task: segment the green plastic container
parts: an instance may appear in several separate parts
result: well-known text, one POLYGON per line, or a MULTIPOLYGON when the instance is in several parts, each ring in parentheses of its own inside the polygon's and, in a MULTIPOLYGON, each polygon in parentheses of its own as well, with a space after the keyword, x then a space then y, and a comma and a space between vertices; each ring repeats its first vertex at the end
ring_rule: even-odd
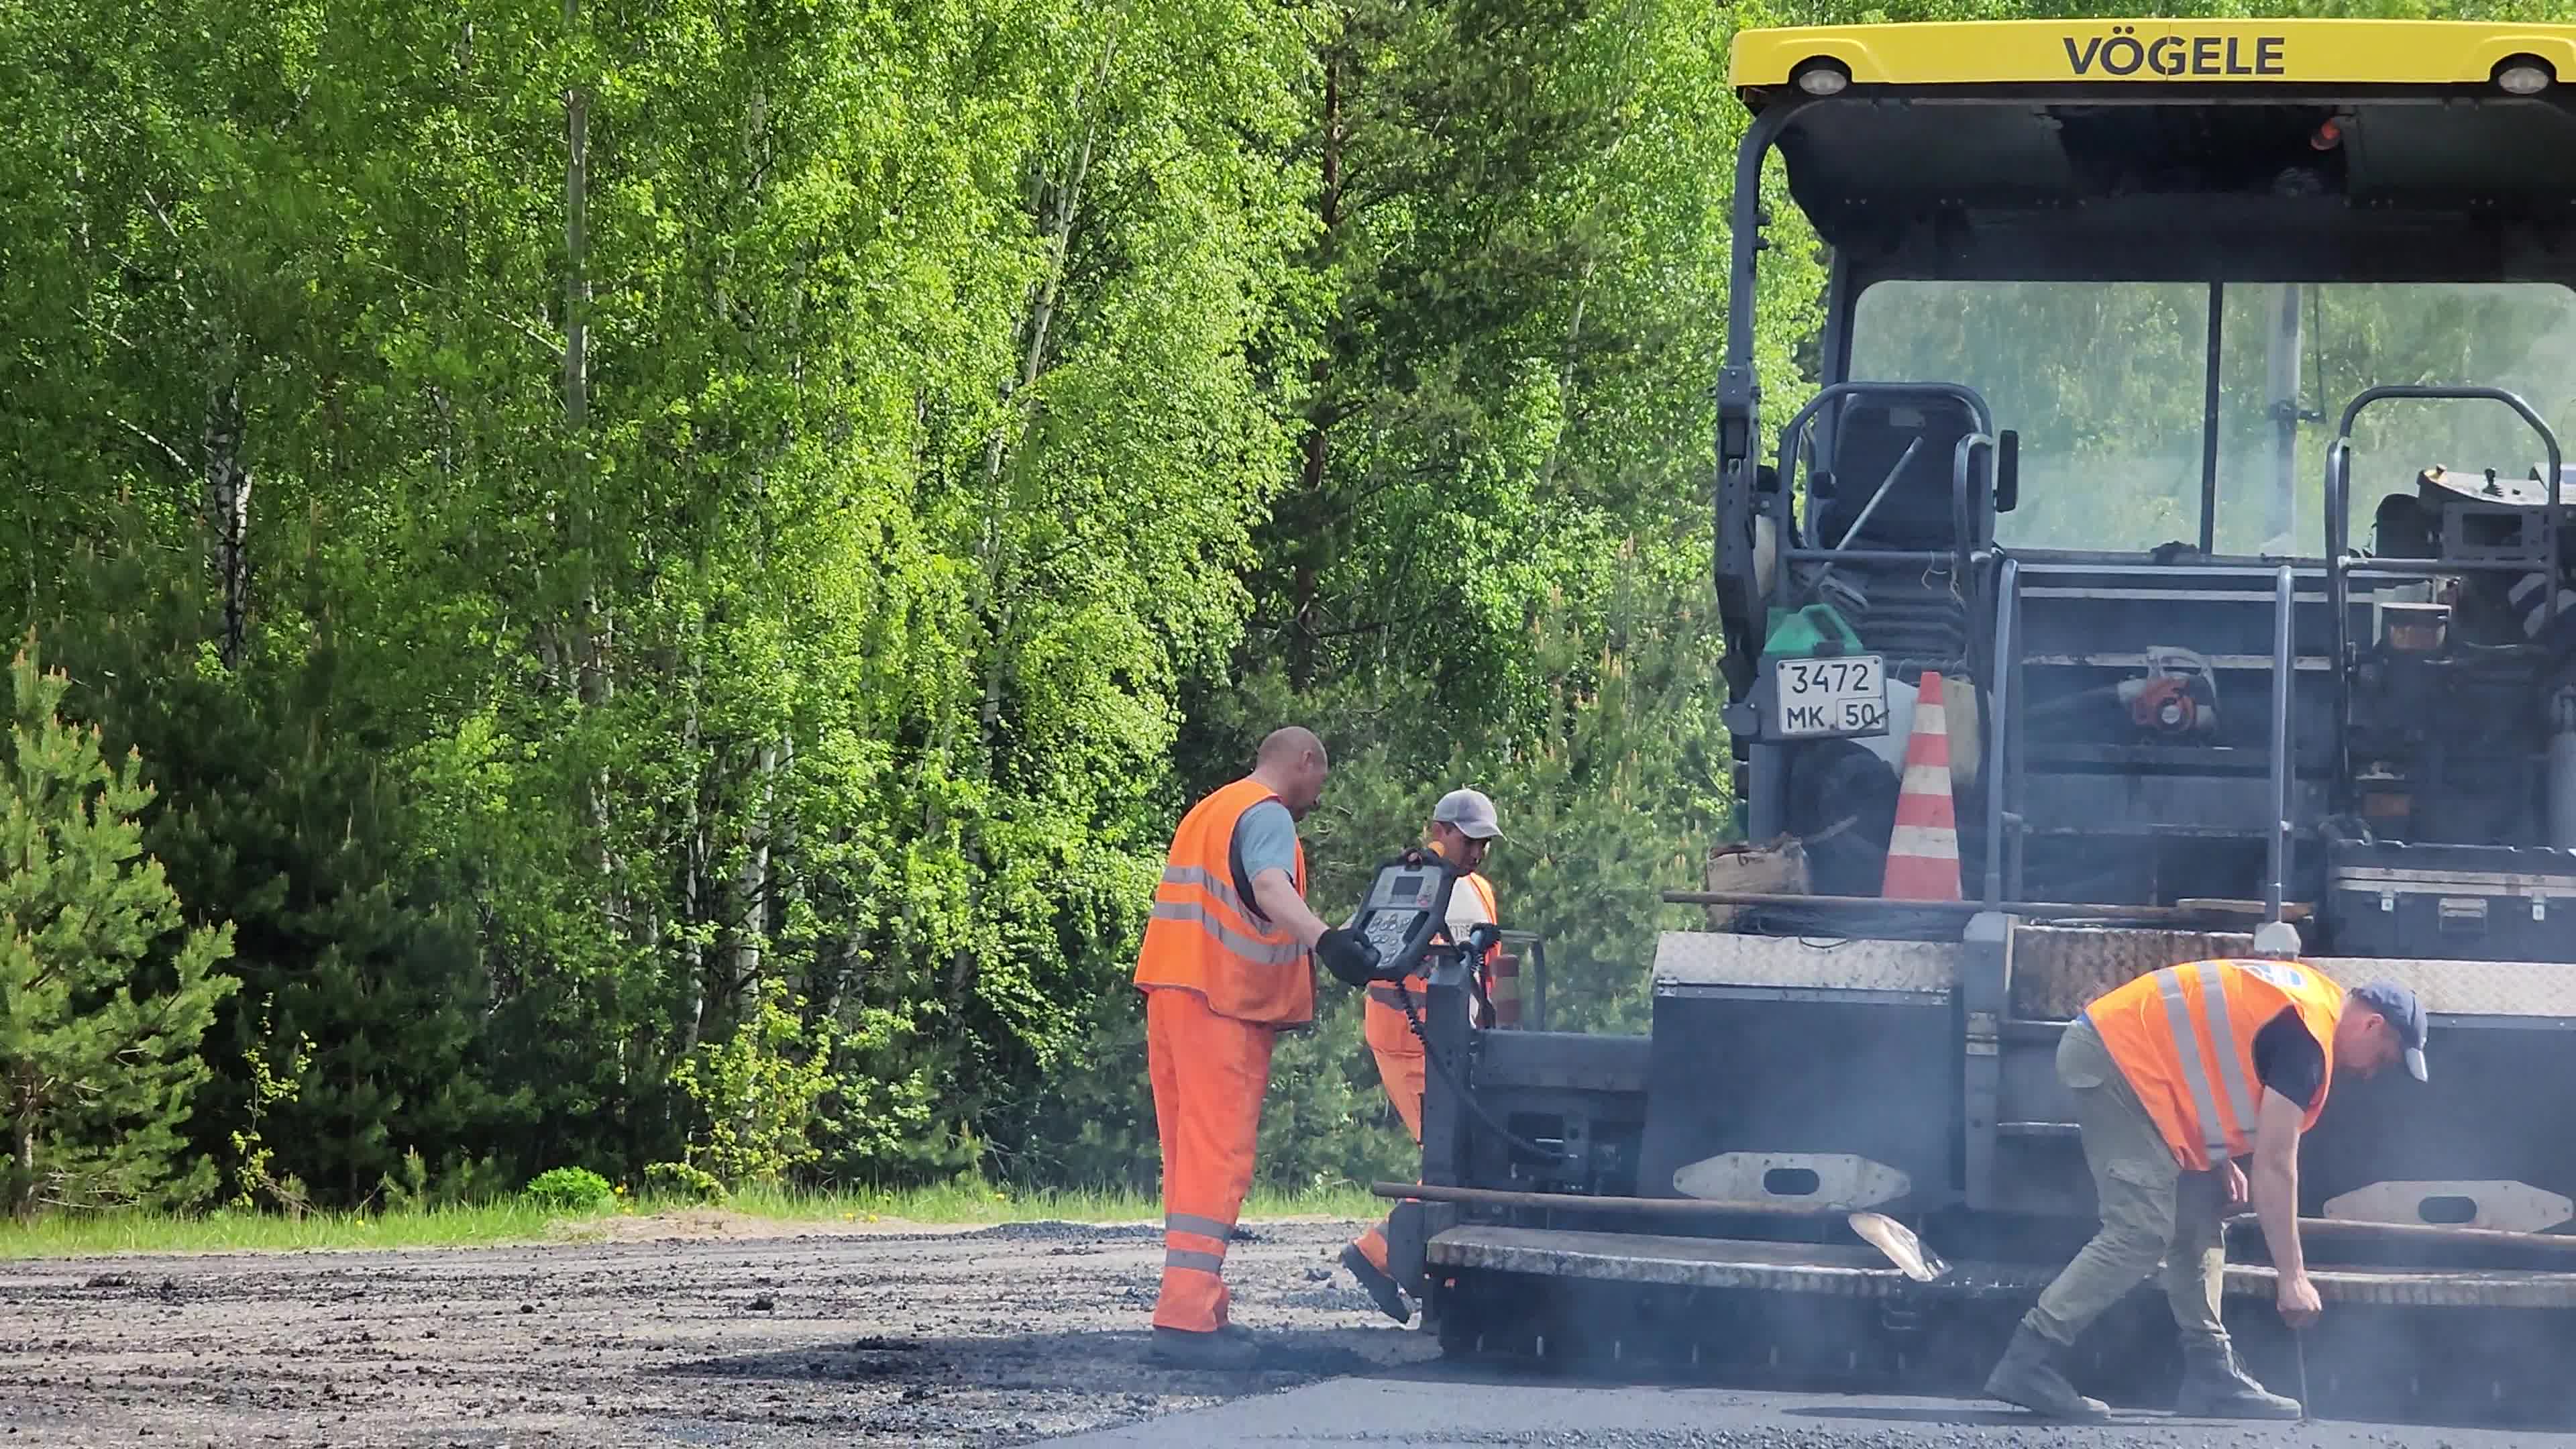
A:
POLYGON ((1828 657, 1865 652, 1862 640, 1830 604, 1814 603, 1794 611, 1774 609, 1769 613, 1767 638, 1764 647, 1765 657, 1828 657))

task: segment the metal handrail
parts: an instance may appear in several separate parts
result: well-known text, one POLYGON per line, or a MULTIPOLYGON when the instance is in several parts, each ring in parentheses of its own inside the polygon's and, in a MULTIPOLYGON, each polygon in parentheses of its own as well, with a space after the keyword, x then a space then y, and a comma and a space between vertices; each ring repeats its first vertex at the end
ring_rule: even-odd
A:
POLYGON ((2295 658, 2294 650, 2295 566, 2285 563, 2276 568, 2274 590, 2275 624, 2272 701, 2270 778, 2271 824, 2267 854, 2266 906, 2268 923, 2283 922, 2291 833, 2291 715, 2295 658))
POLYGON ((1799 410, 1782 429, 1776 457, 1777 494, 1773 503, 1776 537, 1782 541, 1782 565, 1774 581, 1773 605, 1786 605, 1795 570, 1787 566, 1811 551, 1787 547, 1794 521, 1798 442, 1818 412, 1835 400, 1859 396, 1942 397, 1967 405, 1976 424, 1976 432, 1962 439, 1954 463, 1952 514, 1955 527, 1964 519, 1969 526, 1960 530, 1953 551, 1844 551, 1836 556, 1852 562, 1882 561, 1876 556, 1883 552, 1891 556, 1886 561, 1943 560, 1953 562, 1962 576, 1967 572, 1975 543, 1974 515, 1969 509, 1969 480, 1963 466, 1971 444, 1981 439, 1992 454, 1994 430, 1991 409, 1978 391, 1963 384, 1939 382, 1844 382, 1828 385, 1799 410))
POLYGON ((1985 902, 1989 910, 1999 909, 2005 897, 2004 869, 2005 799, 2011 763, 2005 746, 2013 727, 2011 682, 2019 660, 2018 624, 2020 560, 2005 555, 1997 575, 1997 610, 1994 628, 1990 719, 1985 765, 1987 833, 1985 902))
POLYGON ((1523 964, 1524 1012, 1530 1031, 1546 1031, 1547 1016, 1546 968, 1544 939, 1540 933, 1526 930, 1507 929, 1500 931, 1500 939, 1504 945, 1527 948, 1519 953, 1523 964))
MULTIPOLYGON (((2553 430, 2519 395, 2507 389, 2486 386, 2384 385, 2364 390, 2353 398, 2342 413, 2336 437, 2329 443, 2325 480, 2327 593, 2331 619, 2335 690, 2333 755, 2336 767, 2331 788, 2337 807, 2347 803, 2351 793, 2349 752, 2352 651, 2349 622, 2351 564, 2347 559, 2351 434, 2359 413, 2374 403, 2391 400, 2492 401, 2505 405, 2539 436, 2545 448, 2548 490, 2544 598, 2545 618, 2554 621, 2559 612, 2560 531, 2563 520, 2563 450, 2553 430)), ((2399 566, 2393 561, 2375 561, 2360 571, 2368 575, 2392 574, 2399 566)), ((2426 565, 2425 574, 2453 569, 2484 571, 2497 565, 2483 563, 2454 566, 2426 565)))
POLYGON ((1997 443, 1989 421, 1981 431, 1962 436, 1954 450, 1952 490, 1953 521, 1960 561, 1959 574, 1965 576, 1971 544, 1991 541, 1994 498, 1994 471, 1998 460, 1997 443), (1987 453, 1989 484, 1980 491, 1973 486, 1971 458, 1980 446, 1987 453))

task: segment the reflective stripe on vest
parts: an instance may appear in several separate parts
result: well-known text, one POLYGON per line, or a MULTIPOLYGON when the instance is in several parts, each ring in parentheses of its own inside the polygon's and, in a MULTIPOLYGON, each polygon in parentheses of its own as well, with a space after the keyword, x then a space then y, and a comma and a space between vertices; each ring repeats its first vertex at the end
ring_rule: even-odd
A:
POLYGON ((2192 1094, 2197 1120, 2202 1126, 2202 1144, 2212 1162, 2230 1155, 2225 1122, 2248 1125, 2255 1120, 2254 1104, 2231 1046, 2235 1040, 2226 994, 2218 965, 2212 961, 2165 969, 2153 973, 2167 1013, 2183 1075, 2192 1094), (2192 970, 2199 980, 2202 1015, 2208 1027, 2210 1042, 2216 1046, 2230 1116, 2222 1120, 2206 1067, 2206 1055, 2194 1031, 2188 1001, 2178 973, 2192 970))
MULTIPOLYGON (((1269 788, 1248 777, 1217 790, 1191 808, 1178 826, 1149 914, 1133 980, 1141 989, 1174 988, 1200 992, 1214 1014, 1261 1025, 1297 1026, 1312 1022, 1315 984, 1312 958, 1290 933, 1266 920, 1236 881, 1232 850, 1235 829, 1246 812, 1277 797, 1269 788)), ((1295 847, 1292 882, 1302 900, 1308 884, 1302 840, 1295 847)))
POLYGON ((2260 1098, 2252 1064, 2254 1037, 2284 1009, 2290 1009, 2322 1047, 2327 1079, 2304 1113, 2302 1130, 2315 1125, 2332 1072, 2332 1036, 2343 1005, 2344 988, 2303 963, 2222 960, 2190 963, 2147 973, 2102 996, 2085 1012, 2181 1164, 2197 1171, 2250 1152, 2260 1098))
MULTIPOLYGON (((1151 919, 1192 923, 1211 933, 1228 950, 1248 960, 1271 965, 1293 965, 1305 955, 1304 949, 1291 940, 1264 939, 1237 929, 1235 924, 1195 901, 1158 900, 1151 910, 1151 919)), ((1166 867, 1162 877, 1163 885, 1192 887, 1205 892, 1239 920, 1247 923, 1259 919, 1258 911, 1242 900, 1231 884, 1201 867, 1166 867)))

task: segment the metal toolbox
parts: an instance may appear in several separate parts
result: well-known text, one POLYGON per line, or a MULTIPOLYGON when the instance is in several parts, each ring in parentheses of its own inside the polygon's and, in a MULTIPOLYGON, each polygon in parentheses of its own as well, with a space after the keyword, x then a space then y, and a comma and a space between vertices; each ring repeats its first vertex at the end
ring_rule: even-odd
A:
POLYGON ((2328 899, 2325 912, 2332 953, 2345 956, 2576 962, 2576 851, 2542 847, 2512 847, 2336 840, 2327 845, 2328 899))

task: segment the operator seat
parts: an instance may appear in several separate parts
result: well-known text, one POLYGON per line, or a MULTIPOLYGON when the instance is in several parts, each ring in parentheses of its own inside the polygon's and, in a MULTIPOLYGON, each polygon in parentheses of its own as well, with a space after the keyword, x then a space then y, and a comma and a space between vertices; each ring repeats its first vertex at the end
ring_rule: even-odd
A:
POLYGON ((1910 444, 1921 442, 1852 546, 1856 548, 1948 550, 1957 547, 1952 488, 1956 449, 1960 440, 1976 431, 1975 417, 1964 403, 1948 397, 1902 398, 1860 397, 1842 403, 1832 437, 1833 492, 1819 515, 1819 536, 1824 547, 1838 546, 1910 444))
POLYGON ((2373 513, 2373 552, 2377 557, 2391 559, 2433 559, 2439 557, 2439 523, 2423 505, 2417 493, 2411 492, 2385 494, 2373 513))

